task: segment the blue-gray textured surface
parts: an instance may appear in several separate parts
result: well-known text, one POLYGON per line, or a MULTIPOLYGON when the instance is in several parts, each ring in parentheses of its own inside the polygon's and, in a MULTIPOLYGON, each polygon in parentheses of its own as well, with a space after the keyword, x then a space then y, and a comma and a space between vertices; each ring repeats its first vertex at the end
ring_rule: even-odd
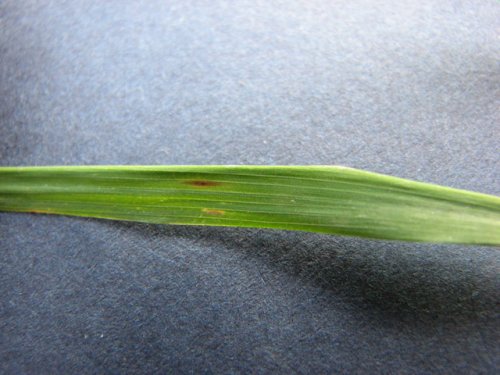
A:
MULTIPOLYGON (((241 1, 31 1, 5 0, 0 3, 0 165, 113 164, 339 164, 415 179, 499 195, 500 5, 495 1, 241 1)), ((499 271, 500 254, 496 248, 430 245, 364 240, 293 232, 160 226, 41 215, 0 214, 0 373, 122 373, 133 372, 224 373, 495 373, 500 367, 499 271)))

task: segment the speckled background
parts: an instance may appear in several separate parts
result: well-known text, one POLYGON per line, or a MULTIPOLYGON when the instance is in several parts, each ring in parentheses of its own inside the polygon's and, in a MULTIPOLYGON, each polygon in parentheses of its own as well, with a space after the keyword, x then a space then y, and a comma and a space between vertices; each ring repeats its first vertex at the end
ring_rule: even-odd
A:
MULTIPOLYGON (((494 0, 474 1, 429 0, 417 1, 35 1, 7 0, 0 2, 0 165, 133 164, 336 164, 500 195, 500 4, 494 0)), ((500 365, 500 253, 497 248, 387 242, 283 231, 163 226, 42 215, 0 214, 0 373, 239 373, 462 374, 499 372, 500 365)))

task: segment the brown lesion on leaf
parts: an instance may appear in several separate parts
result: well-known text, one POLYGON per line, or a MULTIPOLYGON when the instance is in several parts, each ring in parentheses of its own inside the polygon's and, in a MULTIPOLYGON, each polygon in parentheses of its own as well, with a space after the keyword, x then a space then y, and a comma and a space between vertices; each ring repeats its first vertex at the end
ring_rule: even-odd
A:
POLYGON ((209 215, 217 216, 221 216, 225 214, 225 212, 224 210, 214 209, 204 208, 203 207, 202 212, 209 215))
POLYGON ((221 182, 206 180, 189 180, 184 182, 186 183, 186 184, 197 187, 212 187, 222 185, 222 183, 221 182))
POLYGON ((34 209, 29 209, 31 210, 27 211, 26 212, 34 214, 49 214, 52 212, 48 210, 34 209))

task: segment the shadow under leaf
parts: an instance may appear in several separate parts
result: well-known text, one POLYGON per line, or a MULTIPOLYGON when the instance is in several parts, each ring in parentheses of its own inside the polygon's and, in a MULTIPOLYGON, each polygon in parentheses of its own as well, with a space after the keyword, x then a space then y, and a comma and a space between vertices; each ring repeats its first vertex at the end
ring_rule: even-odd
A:
POLYGON ((123 222, 108 222, 109 225, 167 241, 171 238, 183 238, 207 246, 223 247, 256 260, 265 268, 284 273, 305 283, 324 290, 347 303, 356 305, 361 310, 368 310, 371 315, 375 313, 383 314, 390 321, 395 319, 416 324, 434 325, 446 322, 464 324, 486 319, 495 319, 499 298, 498 257, 496 248, 406 243, 321 235, 309 233, 253 229, 155 225, 123 222))

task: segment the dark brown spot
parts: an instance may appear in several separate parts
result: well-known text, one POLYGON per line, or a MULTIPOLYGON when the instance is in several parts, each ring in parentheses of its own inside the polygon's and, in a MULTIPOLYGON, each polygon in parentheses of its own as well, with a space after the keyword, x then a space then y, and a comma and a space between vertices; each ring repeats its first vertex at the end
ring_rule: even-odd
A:
POLYGON ((221 185, 221 183, 220 182, 205 180, 188 180, 190 181, 185 181, 185 183, 192 186, 201 187, 211 187, 221 185))

